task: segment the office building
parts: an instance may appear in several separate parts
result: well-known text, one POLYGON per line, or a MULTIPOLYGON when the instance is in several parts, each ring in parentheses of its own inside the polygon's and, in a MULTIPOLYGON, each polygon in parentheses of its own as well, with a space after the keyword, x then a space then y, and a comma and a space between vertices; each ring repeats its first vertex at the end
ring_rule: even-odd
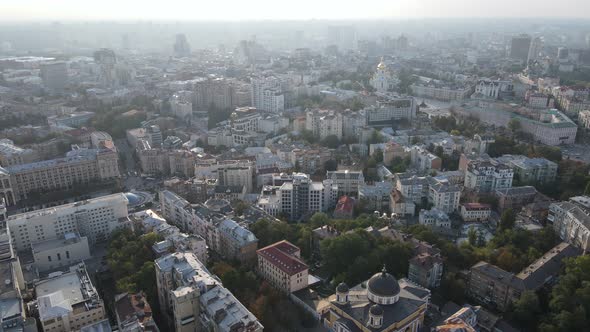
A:
POLYGON ((118 162, 118 154, 116 150, 106 149, 89 149, 77 148, 67 153, 66 157, 62 158, 47 160, 31 163, 11 166, 5 169, 10 175, 13 194, 16 201, 27 198, 33 192, 37 193, 71 189, 77 184, 89 184, 98 181, 111 181, 120 178, 118 162))
POLYGON ((71 266, 81 262, 91 257, 89 244, 87 237, 82 237, 73 232, 64 234, 58 238, 49 239, 44 241, 33 243, 31 247, 34 260, 34 267, 39 272, 44 272, 62 268, 65 266, 71 266))
POLYGON ((531 36, 526 34, 522 34, 517 36, 513 36, 511 40, 510 54, 510 58, 523 61, 523 63, 527 61, 529 55, 529 51, 531 46, 531 36))
POLYGON ((402 98, 399 97, 395 98, 388 98, 387 100, 377 101, 376 106, 368 107, 364 109, 366 117, 366 125, 373 127, 391 127, 395 122, 403 119, 410 121, 415 119, 417 106, 414 98, 410 97, 406 97, 402 98))
POLYGON ((308 266, 301 260, 299 248, 287 241, 283 240, 258 250, 257 253, 258 260, 257 271, 261 276, 273 286, 286 293, 292 293, 305 288, 308 286, 308 266))
POLYGON ((175 42, 173 46, 174 56, 179 57, 189 57, 191 52, 190 46, 185 35, 183 34, 177 34, 175 37, 175 42))
POLYGON ((83 237, 87 237, 91 246, 98 242, 106 241, 114 230, 130 226, 127 207, 128 201, 124 194, 120 193, 94 198, 87 200, 14 215, 7 217, 7 223, 16 251, 22 251, 29 250, 33 244, 48 240, 63 238, 66 233, 76 233, 83 237))
POLYGON ((41 69, 40 74, 44 86, 48 89, 53 92, 63 92, 68 84, 68 70, 66 62, 58 61, 54 61, 41 64, 40 69, 41 69))
POLYGON ((48 332, 61 332, 78 331, 83 327, 100 321, 106 317, 104 304, 92 282, 84 264, 80 263, 70 267, 68 272, 63 273, 53 274, 48 277, 35 282, 34 287, 37 298, 36 302, 43 331, 48 332))

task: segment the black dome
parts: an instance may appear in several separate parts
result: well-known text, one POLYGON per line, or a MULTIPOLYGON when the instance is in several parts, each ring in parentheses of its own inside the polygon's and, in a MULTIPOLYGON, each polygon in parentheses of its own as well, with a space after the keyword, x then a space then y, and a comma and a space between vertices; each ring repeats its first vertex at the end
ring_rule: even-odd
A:
POLYGON ((384 312, 382 307, 380 305, 376 304, 375 304, 371 306, 369 311, 371 315, 378 316, 382 316, 384 312))
POLYGON ((369 292, 375 295, 383 297, 392 297, 398 295, 400 291, 399 285, 396 279, 390 274, 386 272, 385 268, 383 268, 382 272, 376 274, 371 277, 368 282, 367 285, 369 292))
POLYGON ((345 293, 349 291, 349 287, 343 282, 337 286, 336 291, 340 293, 345 293))

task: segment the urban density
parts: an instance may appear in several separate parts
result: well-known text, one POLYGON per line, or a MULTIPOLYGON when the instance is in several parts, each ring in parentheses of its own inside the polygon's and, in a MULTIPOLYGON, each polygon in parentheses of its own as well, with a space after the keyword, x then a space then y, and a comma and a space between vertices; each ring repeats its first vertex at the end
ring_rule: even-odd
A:
POLYGON ((363 3, 249 3, 129 2, 46 1, 0 3, 0 332, 166 332, 259 332, 266 331, 339 332, 590 332, 590 4, 580 0, 523 2, 405 1, 406 11, 380 0, 363 3))

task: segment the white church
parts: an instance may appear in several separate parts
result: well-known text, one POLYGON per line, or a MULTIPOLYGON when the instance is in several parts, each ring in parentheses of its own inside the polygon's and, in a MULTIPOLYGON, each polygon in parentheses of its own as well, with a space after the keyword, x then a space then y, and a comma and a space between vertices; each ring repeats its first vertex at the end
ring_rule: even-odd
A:
POLYGON ((385 93, 392 90, 396 88, 399 82, 398 80, 389 70, 382 57, 380 63, 377 65, 377 69, 370 81, 371 86, 378 92, 385 93))

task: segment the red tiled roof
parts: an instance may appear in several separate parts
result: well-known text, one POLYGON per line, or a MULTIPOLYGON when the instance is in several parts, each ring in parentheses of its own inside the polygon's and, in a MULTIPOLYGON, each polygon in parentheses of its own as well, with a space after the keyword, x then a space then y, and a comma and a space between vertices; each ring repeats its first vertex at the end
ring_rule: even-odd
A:
POLYGON ((353 213, 354 203, 354 199, 350 197, 346 196, 342 196, 338 201, 337 206, 336 204, 335 212, 349 213, 353 213))
POLYGON ((491 209, 491 205, 490 204, 478 203, 463 203, 465 204, 461 204, 468 210, 476 210, 487 209, 491 209))
POLYGON ((256 252, 259 256, 263 257, 281 270, 289 275, 293 275, 308 269, 307 265, 295 255, 300 249, 288 241, 284 240, 260 249, 256 252))

